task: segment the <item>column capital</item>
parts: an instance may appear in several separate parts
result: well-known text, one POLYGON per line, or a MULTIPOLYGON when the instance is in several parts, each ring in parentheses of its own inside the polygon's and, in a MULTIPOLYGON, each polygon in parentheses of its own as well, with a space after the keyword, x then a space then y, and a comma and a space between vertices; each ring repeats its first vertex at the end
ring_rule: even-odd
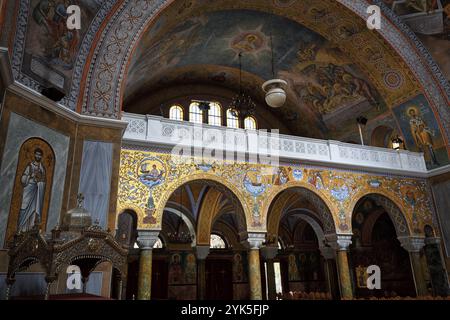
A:
POLYGON ((195 247, 195 251, 196 257, 198 260, 205 260, 208 255, 210 251, 210 246, 206 245, 198 245, 195 247))
POLYGON ((402 247, 409 252, 420 252, 420 250, 424 247, 425 243, 425 239, 424 237, 414 236, 405 236, 401 237, 397 237, 400 242, 402 247))
POLYGON ((323 247, 319 247, 321 254, 326 260, 331 260, 336 258, 336 251, 333 247, 329 246, 321 246, 323 247))
POLYGON ((154 245, 158 239, 158 236, 160 232, 159 230, 138 230, 138 234, 137 241, 138 245, 141 250, 152 250, 154 245))
POLYGON ((262 245, 265 241, 266 234, 264 233, 250 233, 248 234, 248 238, 247 240, 250 246, 250 249, 260 249, 262 245))
POLYGON ((352 235, 350 234, 328 234, 330 235, 325 235, 326 240, 328 245, 334 249, 334 250, 341 251, 346 251, 350 248, 349 247, 352 242, 352 235))
POLYGON ((424 239, 425 245, 430 244, 435 244, 440 245, 441 241, 441 238, 439 237, 427 237, 424 239))
POLYGON ((272 246, 265 246, 260 249, 260 252, 264 260, 270 260, 275 258, 275 257, 278 253, 278 247, 272 246))

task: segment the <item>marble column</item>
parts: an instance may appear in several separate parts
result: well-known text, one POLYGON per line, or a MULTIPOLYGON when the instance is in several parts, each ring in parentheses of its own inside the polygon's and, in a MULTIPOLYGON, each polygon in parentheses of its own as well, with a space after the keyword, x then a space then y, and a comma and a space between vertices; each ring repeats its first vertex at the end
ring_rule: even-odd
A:
POLYGON ((195 251, 197 260, 197 299, 200 300, 205 300, 206 296, 206 259, 209 253, 210 249, 210 247, 206 245, 199 245, 195 247, 195 251))
POLYGON ((249 274, 250 296, 250 300, 262 300, 261 272, 260 269, 260 253, 259 251, 262 245, 265 240, 265 233, 249 233, 248 237, 248 241, 250 245, 249 256, 249 274))
POLYGON ((352 235, 333 235, 330 237, 328 236, 329 243, 337 252, 337 266, 339 282, 340 289, 341 299, 346 300, 353 299, 353 290, 351 276, 349 266, 348 257, 348 253, 349 247, 352 242, 352 235))
POLYGON ((267 278, 267 295, 266 299, 269 300, 275 300, 276 298, 276 287, 275 278, 274 263, 274 259, 278 252, 278 247, 268 246, 270 247, 265 247, 261 248, 261 254, 266 263, 267 271, 266 280, 267 278))
POLYGON ((425 241, 423 237, 411 236, 410 237, 406 236, 407 237, 398 237, 402 247, 409 253, 416 291, 417 296, 421 297, 429 295, 427 288, 424 271, 422 266, 420 253, 425 244, 425 241))
POLYGON ((328 291, 333 299, 339 299, 339 289, 337 285, 335 270, 335 266, 336 252, 334 248, 330 247, 320 247, 319 249, 324 260, 324 271, 326 279, 328 291))
POLYGON ((158 238, 159 231, 139 230, 138 235, 137 242, 140 249, 139 276, 138 274, 138 300, 151 300, 152 269, 152 250, 154 245, 158 238))
POLYGON ((450 296, 450 286, 443 253, 441 249, 441 239, 438 237, 426 237, 425 240, 425 250, 427 257, 427 263, 429 267, 430 273, 433 289, 434 294, 438 296, 450 296))

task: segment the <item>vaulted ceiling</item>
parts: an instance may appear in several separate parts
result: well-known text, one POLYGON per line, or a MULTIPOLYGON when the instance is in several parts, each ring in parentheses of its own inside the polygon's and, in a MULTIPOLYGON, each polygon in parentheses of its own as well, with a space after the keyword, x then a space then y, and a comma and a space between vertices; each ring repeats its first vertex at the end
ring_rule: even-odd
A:
POLYGON ((333 1, 327 6, 316 1, 222 1, 183 1, 166 8, 140 38, 129 63, 124 94, 124 107, 126 111, 159 114, 160 105, 178 96, 184 86, 188 86, 191 92, 213 95, 225 87, 235 93, 239 88, 239 53, 242 53, 243 88, 252 95, 259 108, 270 113, 273 118, 281 120, 288 128, 287 133, 309 137, 344 140, 357 133, 355 118, 361 114, 370 120, 392 122, 390 107, 418 94, 419 86, 392 49, 367 28, 364 20, 355 18, 333 1), (262 83, 274 77, 288 81, 287 91, 288 99, 283 108, 275 110, 265 104, 262 83), (166 91, 169 87, 177 87, 171 95, 166 91), (272 56, 275 65, 272 70, 272 56))
MULTIPOLYGON (((355 114, 365 114, 373 118, 387 111, 387 107, 378 91, 351 58, 336 45, 296 21, 274 14, 252 10, 219 10, 200 14, 195 11, 189 16, 175 24, 168 26, 157 23, 144 34, 131 61, 127 78, 124 103, 126 109, 133 110, 133 104, 137 104, 139 100, 145 100, 148 107, 152 107, 152 101, 159 101, 158 93, 172 86, 180 87, 189 85, 225 87, 236 92, 239 88, 239 53, 242 53, 243 87, 262 107, 271 109, 264 103, 264 94, 261 88, 263 82, 275 77, 288 81, 288 100, 284 108, 272 112, 274 117, 281 117, 290 123, 290 131, 295 134, 317 137, 330 137, 332 132, 342 129, 342 123, 349 122, 353 131, 355 114), (272 74, 272 47, 273 51, 274 69, 272 74)), ((352 29, 341 31, 350 33, 358 31, 356 23, 352 29)), ((214 90, 207 88, 202 92, 214 94, 214 90)))
MULTIPOLYGON (((0 45, 9 49, 14 77, 17 81, 38 91, 52 85, 67 94, 60 104, 83 114, 118 119, 121 111, 159 114, 160 105, 183 94, 216 95, 229 99, 239 88, 238 52, 243 52, 243 86, 258 103, 258 115, 264 114, 265 122, 285 133, 318 138, 359 141, 355 118, 361 114, 370 120, 365 132, 367 141, 376 127, 383 125, 402 135, 409 150, 421 151, 410 132, 407 110, 412 107, 416 108, 434 134, 433 147, 437 151, 440 164, 448 163, 450 128, 449 94, 450 88, 445 78, 424 47, 396 15, 419 18, 426 22, 443 16, 443 27, 423 23, 417 32, 427 35, 421 38, 448 75, 448 39, 442 31, 449 30, 450 20, 444 16, 450 5, 449 0, 436 0, 437 9, 429 10, 408 5, 399 11, 390 0, 335 0, 175 0, 147 1, 113 0, 103 1, 79 0, 83 25, 80 31, 67 31, 47 21, 56 21, 57 14, 46 1, 21 0, 14 2, 5 2, 1 20, 0 45), (274 52, 275 76, 288 81, 288 100, 283 108, 273 110, 265 104, 261 84, 272 77, 271 48, 274 52), (383 26, 381 30, 368 30, 365 19, 367 6, 374 3, 380 5, 383 11, 383 26), (383 2, 392 7, 392 11, 383 6, 383 2)), ((57 6, 68 6, 66 1, 53 1, 57 6)))

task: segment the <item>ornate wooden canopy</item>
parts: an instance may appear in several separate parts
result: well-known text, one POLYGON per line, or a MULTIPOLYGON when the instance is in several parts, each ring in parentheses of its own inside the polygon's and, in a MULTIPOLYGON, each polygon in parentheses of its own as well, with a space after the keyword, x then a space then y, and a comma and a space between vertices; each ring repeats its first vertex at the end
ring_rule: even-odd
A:
POLYGON ((8 244, 9 263, 6 280, 8 286, 6 297, 8 300, 11 287, 15 281, 15 274, 26 269, 31 265, 39 262, 45 271, 45 279, 47 283, 47 289, 44 297, 48 300, 50 284, 57 279, 59 274, 66 272, 66 268, 70 265, 76 265, 80 267, 83 283, 85 283, 90 273, 102 262, 108 261, 113 265, 111 266, 119 271, 121 280, 126 277, 127 271, 127 258, 128 250, 121 246, 108 231, 102 229, 97 225, 92 225, 78 232, 68 231, 60 231, 58 227, 52 230, 51 234, 45 235, 37 226, 29 231, 15 234, 13 238, 8 244))

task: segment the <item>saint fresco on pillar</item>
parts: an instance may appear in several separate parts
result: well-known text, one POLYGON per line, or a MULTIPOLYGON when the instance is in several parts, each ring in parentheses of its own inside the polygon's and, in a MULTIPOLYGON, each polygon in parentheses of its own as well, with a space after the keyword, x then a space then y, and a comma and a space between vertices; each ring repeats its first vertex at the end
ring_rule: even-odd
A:
POLYGON ((33 138, 24 142, 19 152, 18 162, 11 206, 10 217, 8 222, 7 237, 11 237, 16 232, 26 232, 36 227, 44 231, 45 229, 49 204, 55 158, 52 148, 43 139, 33 138))

